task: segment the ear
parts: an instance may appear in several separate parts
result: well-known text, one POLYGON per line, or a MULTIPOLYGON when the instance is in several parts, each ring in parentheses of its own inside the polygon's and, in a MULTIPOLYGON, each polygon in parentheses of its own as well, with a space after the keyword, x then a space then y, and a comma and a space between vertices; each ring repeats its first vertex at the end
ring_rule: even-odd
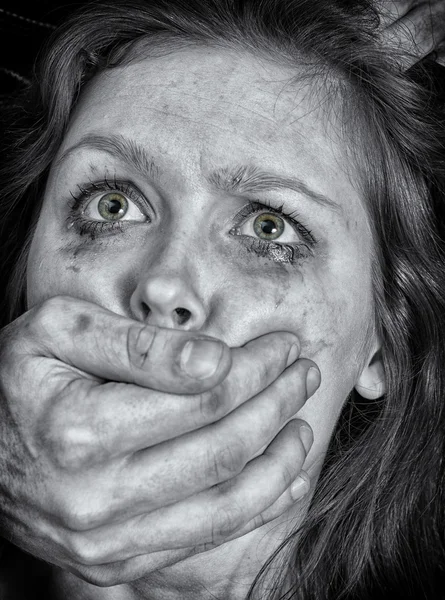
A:
POLYGON ((371 358, 367 365, 363 368, 355 387, 356 391, 364 398, 373 400, 382 396, 386 391, 386 383, 383 365, 381 349, 379 346, 378 349, 373 353, 371 358))

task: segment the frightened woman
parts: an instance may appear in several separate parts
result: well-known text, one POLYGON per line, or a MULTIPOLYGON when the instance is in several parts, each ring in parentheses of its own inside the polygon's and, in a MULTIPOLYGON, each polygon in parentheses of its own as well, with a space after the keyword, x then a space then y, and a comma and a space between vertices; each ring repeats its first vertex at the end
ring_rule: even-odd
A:
POLYGON ((444 124, 434 93, 418 83, 426 71, 405 74, 406 49, 381 47, 378 12, 367 2, 209 0, 204 2, 156 1, 95 3, 64 25, 47 50, 34 92, 15 126, 21 133, 5 165, 4 227, 16 228, 5 251, 14 267, 9 276, 7 325, 2 331, 1 380, 2 390, 1 451, 5 473, 2 531, 9 541, 38 558, 32 569, 47 574, 49 599, 280 598, 316 599, 437 598, 442 587, 443 543, 444 360, 445 312, 443 264, 444 124))

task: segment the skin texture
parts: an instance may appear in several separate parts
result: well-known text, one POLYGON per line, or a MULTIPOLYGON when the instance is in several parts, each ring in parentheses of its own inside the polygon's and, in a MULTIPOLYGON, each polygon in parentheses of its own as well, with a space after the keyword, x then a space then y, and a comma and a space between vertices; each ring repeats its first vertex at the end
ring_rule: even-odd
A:
MULTIPOLYGON (((317 363, 323 376, 320 388, 297 415, 313 428, 314 442, 305 465, 314 487, 337 417, 350 391, 356 386, 371 398, 383 393, 381 366, 374 358, 380 344, 372 332, 371 236, 363 203, 355 189, 338 123, 332 110, 328 119, 322 94, 298 78, 291 82, 295 72, 253 56, 220 49, 191 48, 148 59, 99 75, 83 94, 50 175, 28 263, 28 307, 61 293, 92 301, 118 314, 163 327, 192 329, 221 339, 230 346, 239 346, 267 332, 286 330, 296 333, 301 341, 301 355, 317 363), (293 265, 255 254, 233 230, 238 211, 251 201, 284 208, 308 228, 318 241, 301 261, 293 265), (122 231, 80 235, 76 228, 76 217, 69 212, 80 187, 105 179, 113 186, 114 180, 132 182, 141 204, 131 206, 131 218, 122 231), (214 172, 236 171, 241 164, 289 177, 297 177, 339 206, 326 206, 302 193, 283 188, 271 191, 230 193, 216 188, 214 172), (97 148, 74 147, 87 135, 124 136, 139 143, 157 164, 144 176, 130 165, 97 148), (175 308, 188 309, 191 318, 183 323, 175 308)), ((303 518, 307 503, 299 504, 278 520, 215 549, 190 558, 129 585, 103 591, 60 572, 56 595, 69 586, 71 598, 88 589, 88 597, 127 598, 242 598, 265 559, 295 523, 303 518)), ((301 242, 299 235, 288 223, 283 241, 301 242)), ((91 220, 94 202, 108 192, 97 192, 85 210, 91 220)), ((254 235, 245 222, 253 223, 257 213, 244 219, 242 232, 254 235)), ((79 332, 87 330, 92 324, 85 318, 77 323, 79 332)))

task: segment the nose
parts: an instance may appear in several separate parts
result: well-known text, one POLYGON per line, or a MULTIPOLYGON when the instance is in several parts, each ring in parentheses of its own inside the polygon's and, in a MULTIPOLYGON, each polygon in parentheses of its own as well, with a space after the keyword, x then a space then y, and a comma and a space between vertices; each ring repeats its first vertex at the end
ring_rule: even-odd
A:
POLYGON ((206 319, 206 311, 203 303, 194 289, 189 277, 175 274, 169 275, 146 276, 140 280, 130 300, 130 305, 132 313, 135 318, 148 324, 155 325, 162 327, 189 330, 202 328, 206 319))

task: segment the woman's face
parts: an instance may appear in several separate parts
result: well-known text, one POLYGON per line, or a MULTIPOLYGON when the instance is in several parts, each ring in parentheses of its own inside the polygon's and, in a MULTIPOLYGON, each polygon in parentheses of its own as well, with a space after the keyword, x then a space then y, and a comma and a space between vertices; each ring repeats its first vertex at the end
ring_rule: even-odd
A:
POLYGON ((322 373, 322 385, 298 414, 312 425, 314 432, 313 461, 325 450, 337 416, 349 392, 356 384, 366 385, 369 362, 378 345, 372 334, 371 236, 363 204, 352 182, 354 178, 333 109, 326 115, 331 98, 325 98, 306 82, 290 81, 296 71, 251 56, 223 50, 191 48, 108 71, 94 79, 82 96, 50 174, 28 264, 28 306, 60 293, 93 301, 117 313, 160 326, 199 330, 236 347, 270 331, 289 330, 299 335, 303 356, 316 361, 322 373))

